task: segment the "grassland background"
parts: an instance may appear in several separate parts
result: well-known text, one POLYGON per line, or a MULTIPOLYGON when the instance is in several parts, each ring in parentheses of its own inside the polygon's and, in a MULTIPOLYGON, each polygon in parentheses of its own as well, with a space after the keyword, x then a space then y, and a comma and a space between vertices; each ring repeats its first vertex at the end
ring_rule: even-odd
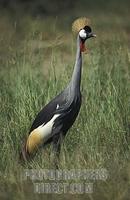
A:
MULTIPOLYGON (((130 32, 129 9, 129 1, 111 1, 107 2, 101 1, 94 3, 93 1, 87 5, 85 1, 81 1, 81 3, 77 2, 76 6, 63 12, 53 13, 49 10, 47 15, 33 15, 30 10, 23 14, 24 7, 17 6, 9 9, 1 8, 0 17, 0 114, 0 125, 1 129, 0 138, 0 199, 84 199, 95 199, 128 200, 130 195, 130 100, 130 32), (82 93, 83 97, 82 107, 78 118, 65 139, 62 149, 59 164, 59 169, 84 169, 107 168, 110 177, 105 182, 97 181, 94 185, 94 193, 90 195, 52 195, 34 194, 33 189, 33 184, 29 182, 22 182, 20 176, 25 168, 31 168, 36 169, 43 168, 52 169, 53 161, 51 154, 51 145, 39 152, 33 161, 23 166, 19 161, 19 153, 22 141, 26 136, 33 120, 39 110, 66 86, 71 77, 75 58, 76 46, 76 39, 71 32, 71 23, 75 18, 86 15, 91 19, 93 31, 97 34, 97 39, 86 41, 90 52, 83 55, 82 93)), ((55 11, 57 12, 57 5, 55 11)))

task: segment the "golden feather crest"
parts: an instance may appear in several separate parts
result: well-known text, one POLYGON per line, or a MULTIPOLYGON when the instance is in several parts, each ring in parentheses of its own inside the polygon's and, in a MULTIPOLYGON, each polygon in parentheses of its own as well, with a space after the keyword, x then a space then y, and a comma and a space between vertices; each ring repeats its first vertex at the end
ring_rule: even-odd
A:
POLYGON ((77 33, 83 28, 86 26, 89 26, 90 24, 90 19, 89 19, 85 17, 82 17, 77 19, 73 22, 72 27, 72 31, 73 33, 77 33))

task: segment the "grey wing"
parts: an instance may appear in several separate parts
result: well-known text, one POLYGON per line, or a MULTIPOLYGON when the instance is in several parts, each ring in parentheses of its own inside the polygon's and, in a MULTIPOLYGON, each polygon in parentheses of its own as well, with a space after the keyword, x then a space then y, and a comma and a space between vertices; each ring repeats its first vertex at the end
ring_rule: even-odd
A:
POLYGON ((59 106, 61 106, 66 103, 66 99, 64 93, 64 91, 62 92, 58 95, 51 101, 39 112, 34 121, 31 127, 30 132, 31 132, 36 128, 41 125, 46 123, 51 120, 51 119, 57 110, 59 106))

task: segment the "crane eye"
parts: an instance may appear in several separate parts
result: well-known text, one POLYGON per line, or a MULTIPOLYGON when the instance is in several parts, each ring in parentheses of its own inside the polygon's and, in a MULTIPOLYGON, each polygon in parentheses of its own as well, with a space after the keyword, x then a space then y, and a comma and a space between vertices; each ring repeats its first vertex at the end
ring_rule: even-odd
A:
POLYGON ((87 36, 86 31, 83 29, 81 29, 79 33, 79 36, 83 39, 85 39, 87 36))
POLYGON ((84 29, 87 33, 91 33, 92 31, 92 30, 90 26, 85 26, 84 29))

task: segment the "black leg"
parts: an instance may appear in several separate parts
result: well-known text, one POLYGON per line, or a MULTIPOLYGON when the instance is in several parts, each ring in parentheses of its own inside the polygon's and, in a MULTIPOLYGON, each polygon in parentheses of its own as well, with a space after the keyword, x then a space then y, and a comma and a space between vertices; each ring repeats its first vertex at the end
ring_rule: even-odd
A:
POLYGON ((58 168, 59 159, 61 147, 62 142, 64 138, 63 134, 61 132, 60 135, 55 136, 53 139, 53 148, 54 162, 55 167, 58 168))

